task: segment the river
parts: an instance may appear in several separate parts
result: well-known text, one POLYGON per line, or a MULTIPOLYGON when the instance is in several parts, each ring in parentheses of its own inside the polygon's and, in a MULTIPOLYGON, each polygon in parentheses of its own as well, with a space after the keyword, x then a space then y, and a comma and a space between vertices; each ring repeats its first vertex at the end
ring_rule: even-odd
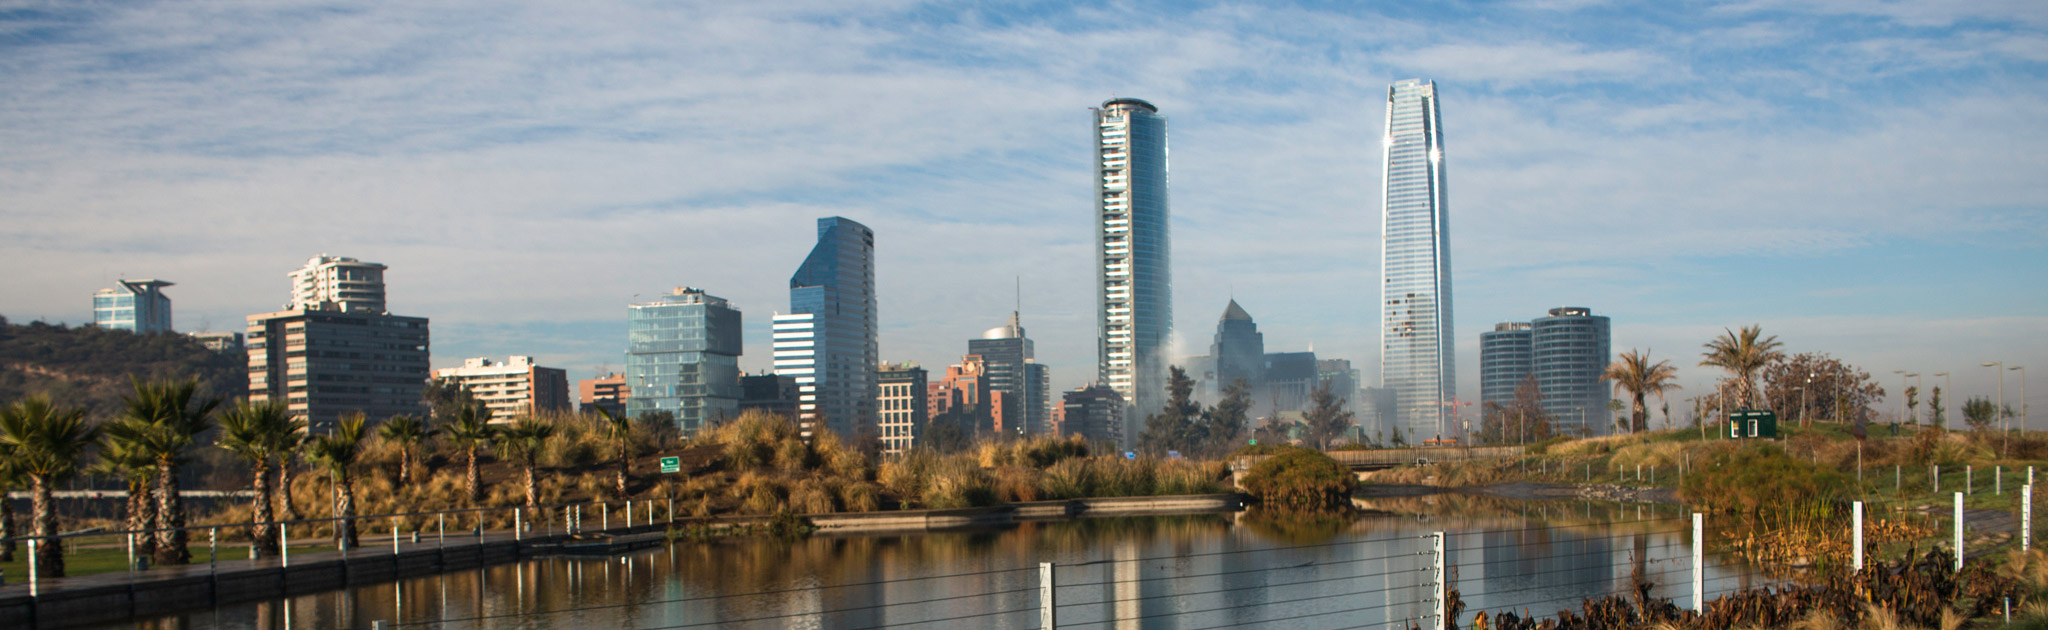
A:
MULTIPOLYGON (((1432 532, 1443 531, 1449 577, 1467 605, 1461 625, 1479 610, 1513 609, 1547 616, 1589 597, 1628 592, 1632 573, 1656 583, 1653 594, 1691 605, 1691 524, 1672 506, 1559 501, 1517 502, 1444 495, 1379 501, 1363 517, 1277 520, 1239 513, 1029 522, 1002 529, 911 534, 680 541, 655 549, 607 558, 529 558, 517 563, 269 601, 245 603, 102 627, 183 629, 368 628, 381 619, 396 628, 965 628, 995 630, 1039 627, 1040 562, 1053 562, 1058 628, 1378 628, 1429 624, 1434 573, 1432 532)), ((1707 596, 1766 581, 1746 566, 1709 557, 1707 596)))

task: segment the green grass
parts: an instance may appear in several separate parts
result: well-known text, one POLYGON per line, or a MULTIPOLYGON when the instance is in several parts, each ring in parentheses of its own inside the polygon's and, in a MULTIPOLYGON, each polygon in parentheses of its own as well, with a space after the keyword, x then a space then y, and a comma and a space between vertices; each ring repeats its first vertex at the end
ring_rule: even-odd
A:
MULTIPOLYGON (((127 558, 125 549, 116 547, 87 547, 68 549, 65 560, 67 576, 80 576, 125 571, 127 558)), ((27 546, 18 545, 13 562, 0 562, 0 570, 4 570, 8 583, 25 583, 28 575, 27 560, 27 546)), ((234 560, 247 560, 248 554, 246 543, 236 543, 232 545, 223 544, 218 551, 218 562, 225 563, 234 560)), ((208 559, 208 547, 201 541, 190 547, 194 565, 205 565, 208 559)), ((295 545, 291 547, 293 553, 301 553, 334 550, 332 545, 295 545)))

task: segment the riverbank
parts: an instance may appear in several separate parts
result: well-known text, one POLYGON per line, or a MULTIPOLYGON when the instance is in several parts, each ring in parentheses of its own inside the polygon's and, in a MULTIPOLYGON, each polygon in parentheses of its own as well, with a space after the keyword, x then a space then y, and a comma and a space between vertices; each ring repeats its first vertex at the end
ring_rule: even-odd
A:
POLYGON ((1359 498, 1393 498, 1427 496, 1433 494, 1471 494, 1521 500, 1542 500, 1571 499, 1676 504, 1681 502, 1673 488, 1642 488, 1604 484, 1564 484, 1518 481, 1474 486, 1440 486, 1420 484, 1361 484, 1353 496, 1359 498))

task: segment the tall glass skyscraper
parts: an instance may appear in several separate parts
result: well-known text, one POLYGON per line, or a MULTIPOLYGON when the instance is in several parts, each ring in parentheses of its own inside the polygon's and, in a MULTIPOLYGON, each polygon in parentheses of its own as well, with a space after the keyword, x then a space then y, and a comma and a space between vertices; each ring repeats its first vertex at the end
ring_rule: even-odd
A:
POLYGON ((810 318, 777 317, 776 373, 793 375, 799 384, 799 424, 808 432, 815 431, 820 423, 846 440, 858 437, 863 430, 875 431, 878 420, 875 405, 879 391, 876 370, 879 362, 873 231, 864 225, 841 216, 818 219, 818 242, 790 282, 791 315, 810 315, 810 318), (811 347, 797 348, 798 338, 783 339, 785 328, 794 336, 802 322, 808 322, 811 347), (808 365, 798 367, 797 359, 808 359, 808 365), (808 349, 808 358, 794 355, 808 349), (794 373, 799 369, 809 369, 809 374, 794 373))
POLYGON ((1034 345, 1021 326, 1019 313, 1013 312, 1005 324, 986 331, 981 339, 968 340, 968 354, 981 356, 986 366, 991 391, 1004 393, 1002 413, 1005 419, 1029 434, 1049 434, 1053 431, 1049 393, 1049 374, 1046 365, 1035 362, 1034 345))
POLYGON ((173 282, 151 279, 133 280, 118 280, 117 287, 98 290, 93 299, 94 325, 106 329, 125 330, 138 333, 172 333, 172 315, 171 300, 161 292, 163 287, 173 286, 173 282))
POLYGON ((1390 430, 1401 430, 1412 444, 1429 438, 1458 436, 1462 430, 1453 421, 1456 392, 1454 356, 1451 269, 1443 140, 1435 82, 1411 79, 1393 83, 1388 92, 1384 161, 1382 325, 1383 342, 1382 377, 1384 386, 1394 391, 1397 409, 1390 430))
POLYGON ((1168 174, 1167 121, 1151 103, 1135 98, 1110 99, 1094 110, 1096 215, 1095 227, 1098 271, 1099 378, 1133 406, 1124 417, 1126 439, 1138 435, 1144 419, 1164 406, 1167 352, 1172 330, 1168 174))
POLYGON ((630 393, 624 409, 631 418, 652 411, 670 411, 684 436, 737 416, 740 393, 738 358, 742 353, 741 313, 725 300, 690 287, 678 287, 672 294, 651 302, 630 305, 628 313, 629 341, 626 358, 626 384, 630 393))

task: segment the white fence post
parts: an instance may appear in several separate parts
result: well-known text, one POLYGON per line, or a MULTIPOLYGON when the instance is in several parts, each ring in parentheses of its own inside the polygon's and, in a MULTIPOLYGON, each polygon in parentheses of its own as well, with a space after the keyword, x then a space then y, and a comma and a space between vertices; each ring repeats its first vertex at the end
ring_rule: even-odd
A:
POLYGON ((1054 573, 1054 563, 1042 561, 1039 565, 1039 595, 1041 604, 1039 617, 1041 630, 1052 630, 1056 628, 1056 603, 1054 573))
POLYGON ((399 526, 393 523, 392 528, 392 543, 394 556, 398 556, 401 552, 399 532, 399 526))
POLYGON ((1931 466, 1931 477, 1932 491, 1936 493, 1940 493, 1939 465, 1937 464, 1931 466))
POLYGON ((629 500, 624 503, 626 508, 625 515, 626 517, 625 522, 628 529, 632 527, 634 514, 633 509, 633 502, 629 500))
POLYGON ((39 583, 37 558, 40 539, 32 537, 28 542, 28 570, 29 592, 32 598, 39 597, 39 583))
POLYGON ((1963 569, 1964 559, 1964 518, 1963 493, 1953 493, 1954 499, 1954 550, 1955 554, 1954 567, 1955 571, 1959 572, 1963 569))
POLYGON ((1704 612, 1704 552, 1703 515, 1699 513, 1692 513, 1692 559, 1693 569, 1692 590, 1693 608, 1694 612, 1704 612))
POLYGON ((515 541, 523 540, 523 508, 514 508, 515 521, 514 525, 515 541))
POLYGON ((280 555, 281 567, 289 567, 289 549, 288 526, 281 523, 279 527, 280 547, 280 555))
POLYGON ((1858 501, 1853 503, 1853 520, 1854 524, 1853 535, 1853 569, 1859 573, 1864 567, 1864 502, 1858 501))
POLYGON ((1432 532, 1433 556, 1434 614, 1437 620, 1435 626, 1439 630, 1447 630, 1449 623, 1446 617, 1448 590, 1448 583, 1446 578, 1445 533, 1441 531, 1432 532))
POLYGON ((2030 550, 2031 528, 2031 510, 2033 491, 2033 487, 2031 483, 2023 489, 2021 525, 2022 533, 2021 539, 2022 551, 2030 550))

